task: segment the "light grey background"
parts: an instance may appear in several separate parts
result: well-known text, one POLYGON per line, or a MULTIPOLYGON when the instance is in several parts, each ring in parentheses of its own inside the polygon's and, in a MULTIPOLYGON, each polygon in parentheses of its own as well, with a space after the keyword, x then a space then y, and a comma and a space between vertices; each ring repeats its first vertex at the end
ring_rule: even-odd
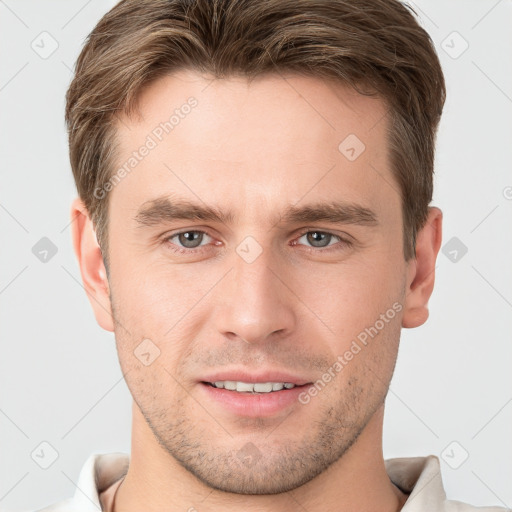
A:
MULTIPOLYGON (((0 241, 0 510, 18 511, 41 507, 72 495, 82 465, 91 452, 130 451, 131 399, 119 369, 113 335, 98 328, 82 287, 70 240, 69 209, 75 191, 67 156, 67 141, 63 117, 65 92, 84 38, 115 1, 95 0, 42 1, 38 0, 0 0, 0 241), (43 237, 48 237, 59 251, 44 264, 32 253, 32 247, 43 237), (42 449, 49 464, 52 450, 40 443, 49 442, 59 456, 47 470, 40 467, 42 449)), ((444 210, 444 253, 438 257, 436 286, 430 303, 431 317, 422 328, 403 331, 399 358, 387 402, 384 438, 384 457, 438 454, 448 497, 478 505, 512 506, 512 342, 512 172, 512 58, 512 1, 427 0, 413 3, 438 49, 447 78, 448 98, 438 141, 434 205, 444 210), (459 464, 466 452, 470 456, 457 470, 451 467, 459 464), (460 248, 462 242, 469 249, 463 256, 460 248)))

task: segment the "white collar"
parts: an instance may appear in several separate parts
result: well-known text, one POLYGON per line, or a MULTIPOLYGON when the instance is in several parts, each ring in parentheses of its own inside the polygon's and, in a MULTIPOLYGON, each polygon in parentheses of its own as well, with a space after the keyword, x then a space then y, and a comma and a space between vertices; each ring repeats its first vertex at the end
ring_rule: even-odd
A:
MULTIPOLYGON (((438 457, 432 455, 424 457, 400 458, 386 459, 385 464, 386 470, 392 482, 409 496, 401 512, 497 512, 507 510, 500 507, 488 507, 480 508, 454 501, 448 501, 443 487, 439 461, 438 457)), ((118 452, 107 454, 93 454, 89 456, 81 470, 74 497, 41 511, 56 512, 101 512, 99 494, 112 485, 127 473, 130 457, 125 453, 118 452)))

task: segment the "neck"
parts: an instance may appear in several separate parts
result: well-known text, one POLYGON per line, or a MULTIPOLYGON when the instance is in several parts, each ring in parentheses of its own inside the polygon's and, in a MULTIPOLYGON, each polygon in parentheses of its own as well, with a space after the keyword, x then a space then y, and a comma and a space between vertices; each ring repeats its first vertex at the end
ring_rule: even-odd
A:
POLYGON ((369 510, 384 512, 395 512, 401 509, 407 497, 391 482, 386 472, 382 452, 382 429, 384 405, 378 409, 365 428, 344 456, 315 478, 290 492, 274 495, 238 495, 211 489, 186 470, 159 445, 135 403, 133 409, 132 443, 129 469, 116 494, 114 512, 160 511, 164 509, 168 511, 213 512, 218 511, 229 512, 234 511, 285 512, 303 509, 312 512, 320 511, 369 510))

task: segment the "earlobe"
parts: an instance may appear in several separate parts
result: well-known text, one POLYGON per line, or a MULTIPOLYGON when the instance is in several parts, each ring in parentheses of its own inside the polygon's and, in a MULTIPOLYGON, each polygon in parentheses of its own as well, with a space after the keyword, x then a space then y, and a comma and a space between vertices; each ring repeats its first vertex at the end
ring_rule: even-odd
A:
POLYGON ((80 198, 76 198, 71 205, 72 235, 74 251, 77 258, 85 290, 94 312, 98 324, 107 331, 114 332, 114 325, 110 300, 109 285, 100 246, 97 241, 93 225, 86 208, 80 198))
POLYGON ((408 268, 404 313, 402 319, 402 326, 406 328, 417 327, 425 323, 429 315, 428 302, 433 291, 435 279, 435 266, 442 239, 442 211, 436 207, 430 207, 428 217, 424 227, 418 233, 416 239, 416 258, 409 261, 408 268))

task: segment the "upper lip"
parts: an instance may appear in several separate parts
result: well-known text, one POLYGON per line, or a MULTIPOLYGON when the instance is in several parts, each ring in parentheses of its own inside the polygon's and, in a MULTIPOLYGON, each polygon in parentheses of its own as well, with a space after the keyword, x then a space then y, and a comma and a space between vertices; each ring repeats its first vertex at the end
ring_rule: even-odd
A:
POLYGON ((225 370, 210 374, 201 379, 202 382, 207 382, 212 383, 222 381, 232 381, 250 383, 265 383, 269 382, 286 383, 291 383, 298 386, 310 383, 311 381, 307 379, 287 372, 279 371, 268 371, 257 373, 240 370, 235 370, 229 371, 225 370))

